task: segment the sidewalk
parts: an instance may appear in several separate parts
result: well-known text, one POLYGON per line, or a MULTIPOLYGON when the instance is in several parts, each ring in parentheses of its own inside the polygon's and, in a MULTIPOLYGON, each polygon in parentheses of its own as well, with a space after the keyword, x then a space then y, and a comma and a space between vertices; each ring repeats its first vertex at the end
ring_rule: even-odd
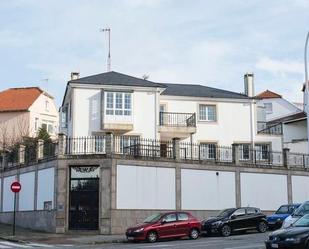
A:
POLYGON ((122 243, 127 241, 124 235, 99 235, 96 233, 83 232, 79 233, 69 234, 59 234, 40 232, 22 228, 16 226, 16 235, 12 237, 12 225, 0 224, 0 239, 16 242, 23 243, 33 242, 49 244, 66 244, 71 245, 76 244, 81 245, 92 244, 115 243, 122 243))

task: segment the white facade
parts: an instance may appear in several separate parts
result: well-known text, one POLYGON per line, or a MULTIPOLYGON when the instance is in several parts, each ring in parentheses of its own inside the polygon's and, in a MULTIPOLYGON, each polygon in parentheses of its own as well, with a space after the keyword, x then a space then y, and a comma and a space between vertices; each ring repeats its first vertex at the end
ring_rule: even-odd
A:
MULTIPOLYGON (((222 146, 230 146, 235 143, 242 144, 268 144, 271 149, 278 151, 282 150, 281 136, 265 135, 258 134, 257 130, 257 121, 261 111, 257 106, 255 100, 251 98, 223 98, 186 96, 171 96, 162 94, 165 90, 164 85, 145 87, 120 84, 88 84, 77 83, 73 84, 69 82, 61 109, 61 127, 60 131, 71 137, 76 137, 97 135, 101 135, 110 132, 117 135, 137 136, 152 139, 170 140, 175 137, 187 142, 202 143, 212 143, 222 146), (191 127, 185 131, 181 131, 180 127, 165 130, 161 129, 160 111, 174 115, 188 114, 195 115, 196 119, 196 127, 191 127), (207 120, 209 114, 215 116, 215 120, 207 120), (121 113, 120 115, 115 115, 116 112, 121 113)), ((169 118, 163 120, 169 120, 169 118)))
POLYGON ((260 106, 265 108, 266 118, 267 122, 280 118, 302 111, 301 109, 300 109, 295 105, 287 100, 283 98, 267 98, 259 100, 258 100, 257 104, 260 106))
POLYGON ((47 94, 43 93, 35 100, 35 101, 31 106, 29 109, 30 117, 30 132, 31 136, 36 136, 40 127, 45 127, 48 132, 51 136, 53 138, 57 137, 58 132, 59 120, 59 116, 58 111, 53 98, 47 94))

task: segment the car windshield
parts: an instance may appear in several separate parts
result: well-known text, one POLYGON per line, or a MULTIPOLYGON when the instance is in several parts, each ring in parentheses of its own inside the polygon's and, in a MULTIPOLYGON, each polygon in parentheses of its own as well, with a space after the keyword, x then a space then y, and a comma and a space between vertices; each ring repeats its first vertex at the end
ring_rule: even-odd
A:
POLYGON ((153 223, 158 221, 162 216, 163 215, 159 213, 155 213, 157 214, 154 214, 146 218, 143 222, 146 223, 153 223))
POLYGON ((288 214, 289 212, 289 206, 285 205, 283 206, 281 206, 276 212, 276 214, 288 214))
POLYGON ((235 210, 236 209, 227 209, 223 210, 216 216, 221 217, 227 217, 231 215, 235 210))
POLYGON ((297 208, 293 214, 293 216, 304 216, 305 214, 309 214, 309 202, 307 202, 303 203, 299 208, 297 208))
POLYGON ((293 227, 309 227, 309 216, 308 214, 304 216, 298 220, 293 224, 293 227))

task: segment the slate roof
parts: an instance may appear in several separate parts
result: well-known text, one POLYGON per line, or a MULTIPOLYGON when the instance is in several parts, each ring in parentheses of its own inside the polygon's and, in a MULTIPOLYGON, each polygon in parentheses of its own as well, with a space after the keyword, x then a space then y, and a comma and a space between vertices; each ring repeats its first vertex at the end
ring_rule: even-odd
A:
POLYGON ((282 96, 276 93, 269 90, 267 90, 263 92, 257 95, 256 94, 256 98, 261 99, 278 98, 282 98, 282 96))
POLYGON ((27 111, 34 102, 43 92, 39 87, 28 87, 24 88, 11 88, 4 91, 0 92, 0 112, 24 111, 27 111))
POLYGON ((306 113, 302 111, 302 112, 295 113, 281 118, 275 119, 277 120, 273 120, 267 123, 271 124, 275 124, 282 123, 291 122, 295 120, 301 119, 305 119, 306 117, 306 113))
POLYGON ((69 81, 69 83, 78 84, 90 84, 109 85, 127 86, 146 87, 162 87, 162 85, 157 83, 146 80, 139 78, 112 71, 109 72, 103 73, 86 77, 81 78, 74 80, 69 81))
POLYGON ((184 84, 172 84, 168 83, 170 84, 163 84, 166 86, 166 90, 160 95, 179 96, 200 97, 221 98, 243 99, 248 99, 249 97, 243 94, 229 91, 200 85, 184 84))
POLYGON ((248 96, 242 94, 224 90, 205 86, 201 85, 191 84, 178 84, 162 83, 154 82, 112 71, 108 72, 86 77, 81 78, 74 80, 69 81, 70 84, 88 84, 111 85, 126 86, 149 87, 155 87, 166 88, 162 93, 162 95, 177 96, 202 97, 224 98, 243 99, 248 99, 248 96))

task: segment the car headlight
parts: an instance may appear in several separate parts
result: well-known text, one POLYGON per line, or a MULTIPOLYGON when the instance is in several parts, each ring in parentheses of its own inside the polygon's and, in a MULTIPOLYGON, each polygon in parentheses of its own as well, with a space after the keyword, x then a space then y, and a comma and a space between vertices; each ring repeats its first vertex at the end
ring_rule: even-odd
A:
POLYGON ((134 231, 134 232, 138 233, 143 231, 144 229, 145 228, 140 228, 134 231))

